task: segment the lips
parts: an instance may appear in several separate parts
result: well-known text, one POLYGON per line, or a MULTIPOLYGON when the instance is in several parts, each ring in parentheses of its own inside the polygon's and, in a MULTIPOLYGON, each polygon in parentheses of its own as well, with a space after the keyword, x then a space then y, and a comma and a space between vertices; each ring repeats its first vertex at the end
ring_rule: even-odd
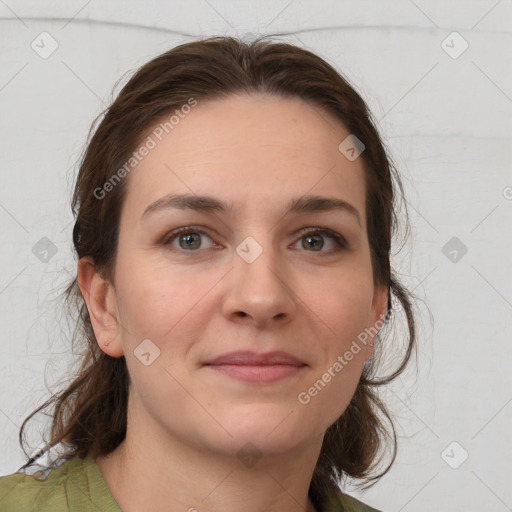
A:
POLYGON ((302 367, 306 364, 293 356, 285 352, 279 351, 262 354, 246 351, 238 351, 216 357, 216 358, 206 363, 206 365, 211 365, 215 366, 222 365, 235 365, 258 366, 265 366, 282 365, 302 367))
POLYGON ((204 365, 221 374, 235 380, 256 384, 269 384, 300 374, 302 369, 308 366, 295 357, 285 352, 272 352, 264 354, 259 354, 247 351, 239 351, 216 357, 204 365))

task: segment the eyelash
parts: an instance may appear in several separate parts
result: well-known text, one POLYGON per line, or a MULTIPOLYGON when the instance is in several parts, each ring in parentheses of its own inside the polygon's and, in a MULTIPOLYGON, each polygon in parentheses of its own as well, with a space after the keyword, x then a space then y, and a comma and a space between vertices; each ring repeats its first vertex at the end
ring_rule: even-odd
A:
MULTIPOLYGON (((321 256, 327 256, 348 248, 348 244, 343 236, 327 228, 319 227, 312 228, 305 228, 299 231, 299 237, 297 241, 304 237, 319 234, 333 239, 338 247, 327 251, 305 251, 316 253, 321 256)), ((210 240, 212 238, 204 231, 200 228, 195 226, 187 226, 175 230, 167 234, 161 241, 162 245, 170 245, 180 234, 187 233, 194 233, 207 236, 210 240)), ((186 253, 198 252, 201 250, 193 250, 173 249, 179 252, 186 253)))

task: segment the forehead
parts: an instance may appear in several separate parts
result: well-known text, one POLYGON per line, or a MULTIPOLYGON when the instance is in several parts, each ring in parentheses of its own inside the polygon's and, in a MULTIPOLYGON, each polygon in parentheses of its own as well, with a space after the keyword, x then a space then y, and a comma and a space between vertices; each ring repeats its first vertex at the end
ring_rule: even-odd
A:
POLYGON ((364 219, 364 171, 361 157, 351 162, 338 150, 338 146, 349 134, 344 125, 330 114, 301 99, 257 94, 198 102, 188 113, 175 118, 174 125, 162 125, 172 114, 166 115, 145 134, 142 145, 150 136, 153 147, 130 173, 126 200, 129 210, 140 216, 148 204, 166 194, 174 192, 213 196, 232 204, 237 212, 255 205, 279 207, 292 198, 309 193, 329 195, 348 200, 358 208, 364 219))

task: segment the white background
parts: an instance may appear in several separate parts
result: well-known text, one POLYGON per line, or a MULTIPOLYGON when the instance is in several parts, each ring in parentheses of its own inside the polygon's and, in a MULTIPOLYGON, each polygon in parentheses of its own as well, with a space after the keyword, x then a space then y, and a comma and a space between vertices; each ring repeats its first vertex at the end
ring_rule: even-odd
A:
POLYGON ((512 214, 511 138, 512 86, 511 61, 511 0, 454 1, 398 0, 382 2, 280 0, 255 2, 221 0, 70 2, 0 0, 0 322, 0 475, 14 472, 25 461, 16 439, 21 421, 49 395, 46 387, 65 377, 70 364, 69 323, 58 297, 77 267, 71 249, 72 217, 69 205, 76 164, 92 120, 109 102, 115 81, 153 57, 179 43, 204 36, 285 33, 287 40, 313 50, 341 70, 369 103, 404 180, 412 225, 410 241, 396 259, 406 284, 425 300, 434 319, 431 324, 426 307, 421 309, 419 364, 386 393, 397 421, 401 447, 395 466, 380 482, 361 497, 365 502, 385 511, 512 511, 511 427, 512 391, 510 372, 512 295, 510 222, 512 214), (44 30, 59 43, 56 51, 45 60, 30 47, 44 30), (453 263, 441 249, 455 236, 467 247, 467 253, 453 263), (31 250, 45 236, 58 250, 45 264, 31 250), (465 40, 469 47, 458 57, 465 40))

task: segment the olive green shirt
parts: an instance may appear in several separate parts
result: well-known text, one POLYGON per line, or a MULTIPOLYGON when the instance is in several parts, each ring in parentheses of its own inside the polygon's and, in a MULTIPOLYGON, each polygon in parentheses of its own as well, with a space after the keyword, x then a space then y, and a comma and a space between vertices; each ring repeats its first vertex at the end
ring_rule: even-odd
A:
MULTIPOLYGON (((43 480, 39 479, 44 474, 27 475, 23 473, 15 473, 0 478, 0 511, 5 512, 26 512, 30 511, 45 512, 123 512, 110 491, 98 466, 93 459, 75 457, 49 472, 47 478, 43 480)), ((336 511, 353 512, 379 512, 350 497, 340 495, 338 504, 332 508, 332 512, 336 511)))

